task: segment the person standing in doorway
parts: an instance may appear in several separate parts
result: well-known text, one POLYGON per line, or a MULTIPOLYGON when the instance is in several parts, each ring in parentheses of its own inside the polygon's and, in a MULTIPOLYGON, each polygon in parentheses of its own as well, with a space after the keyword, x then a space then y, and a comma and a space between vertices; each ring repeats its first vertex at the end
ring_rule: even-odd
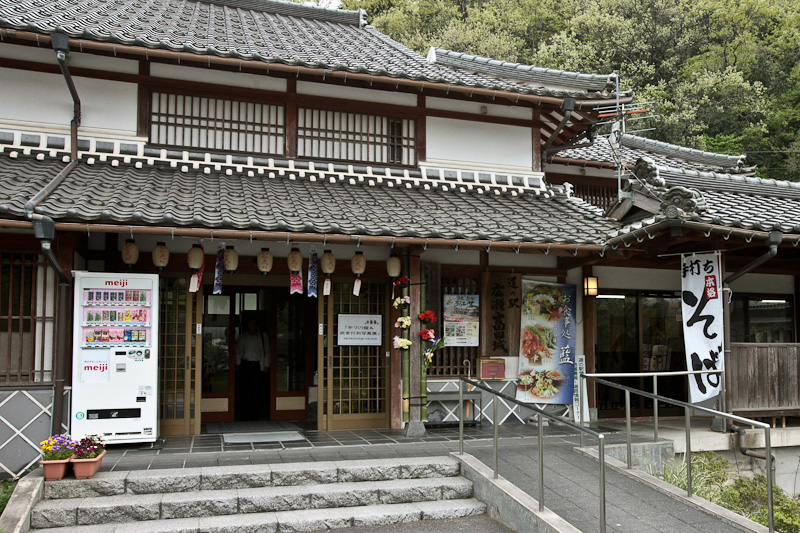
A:
POLYGON ((246 321, 246 329, 236 338, 237 408, 240 420, 258 420, 265 411, 268 418, 270 397, 269 392, 270 349, 267 335, 259 330, 258 321, 254 316, 246 321))

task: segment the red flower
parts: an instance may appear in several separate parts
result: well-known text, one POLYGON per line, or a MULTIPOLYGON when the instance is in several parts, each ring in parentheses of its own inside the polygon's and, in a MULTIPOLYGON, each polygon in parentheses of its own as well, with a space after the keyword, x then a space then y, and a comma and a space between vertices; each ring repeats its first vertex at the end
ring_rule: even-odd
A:
POLYGON ((419 319, 424 322, 431 323, 435 323, 437 319, 435 314, 432 310, 427 310, 420 314, 419 315, 419 319))
POLYGON ((424 329, 420 331, 420 337, 424 340, 429 340, 434 338, 435 334, 433 329, 424 329))
POLYGON ((404 286, 408 284, 409 283, 409 279, 404 276, 400 276, 394 283, 395 286, 404 286))

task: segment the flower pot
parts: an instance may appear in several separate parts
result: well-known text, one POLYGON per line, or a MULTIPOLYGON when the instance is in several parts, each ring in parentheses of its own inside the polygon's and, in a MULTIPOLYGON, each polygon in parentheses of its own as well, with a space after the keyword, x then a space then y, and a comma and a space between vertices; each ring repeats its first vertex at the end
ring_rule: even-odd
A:
POLYGON ((103 450, 97 457, 89 459, 76 459, 73 457, 71 461, 72 462, 74 474, 76 479, 91 479, 99 469, 101 465, 103 457, 107 450, 103 450))
POLYGON ((39 461, 43 468, 44 477, 46 481, 54 481, 61 480, 66 474, 71 461, 71 458, 60 460, 45 460, 39 461))

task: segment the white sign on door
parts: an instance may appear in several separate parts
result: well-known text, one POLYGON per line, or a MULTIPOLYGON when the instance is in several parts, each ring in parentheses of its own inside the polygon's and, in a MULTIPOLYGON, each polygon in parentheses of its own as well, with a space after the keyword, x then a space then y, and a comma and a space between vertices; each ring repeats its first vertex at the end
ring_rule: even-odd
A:
POLYGON ((382 345, 382 315, 343 314, 338 314, 337 343, 340 346, 378 346, 382 345))

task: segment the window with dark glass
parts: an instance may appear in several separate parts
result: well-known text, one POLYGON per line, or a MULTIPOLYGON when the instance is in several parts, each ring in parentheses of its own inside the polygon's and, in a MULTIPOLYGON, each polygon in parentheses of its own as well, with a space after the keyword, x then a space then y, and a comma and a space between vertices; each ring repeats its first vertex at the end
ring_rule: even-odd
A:
POLYGON ((735 295, 731 303, 731 342, 767 343, 789 343, 794 342, 793 297, 781 295, 759 296, 735 295))

